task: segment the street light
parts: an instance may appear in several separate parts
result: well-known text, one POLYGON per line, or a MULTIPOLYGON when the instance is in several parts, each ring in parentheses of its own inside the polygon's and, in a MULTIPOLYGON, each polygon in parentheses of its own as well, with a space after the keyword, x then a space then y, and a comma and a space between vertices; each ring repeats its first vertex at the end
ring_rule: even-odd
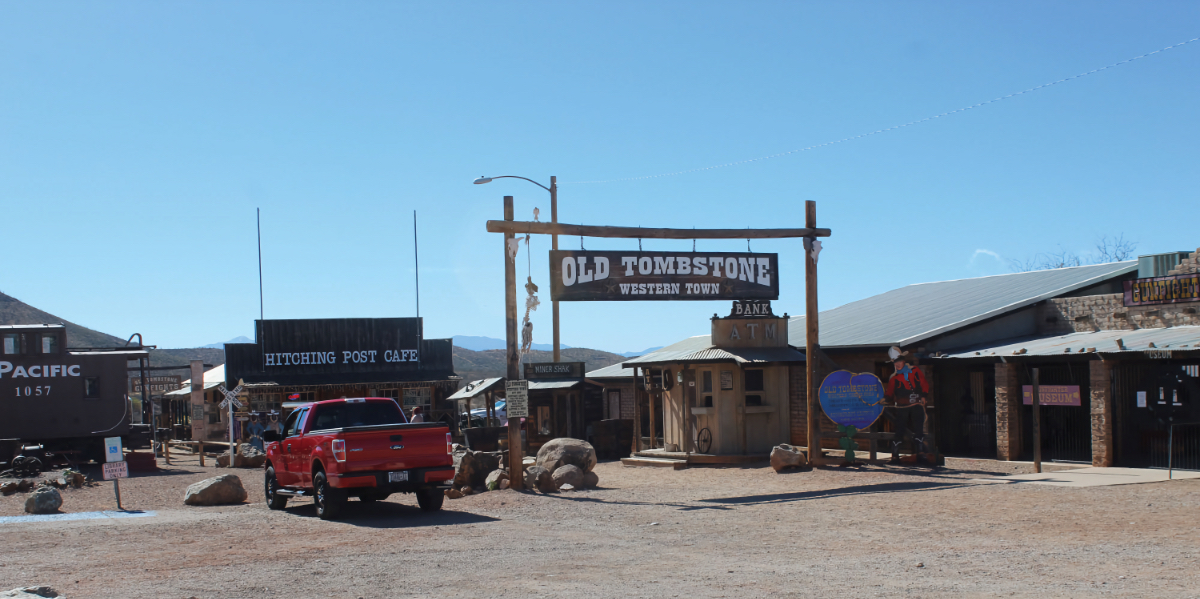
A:
MULTIPOLYGON (((505 175, 493 177, 481 176, 472 181, 477 185, 489 183, 496 179, 507 178, 521 179, 537 185, 550 193, 551 203, 551 222, 557 225, 557 193, 556 176, 551 176, 549 188, 531 179, 525 177, 505 175)), ((552 300, 552 325, 553 347, 553 362, 560 362, 559 306, 558 300, 552 300)), ((552 234, 552 250, 558 250, 558 234, 552 234)))

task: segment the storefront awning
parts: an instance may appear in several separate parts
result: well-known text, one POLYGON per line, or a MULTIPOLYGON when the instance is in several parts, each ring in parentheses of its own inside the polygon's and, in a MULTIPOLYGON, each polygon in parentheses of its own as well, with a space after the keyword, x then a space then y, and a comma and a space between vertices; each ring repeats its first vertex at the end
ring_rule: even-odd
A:
MULTIPOLYGON (((225 365, 219 365, 205 372, 203 378, 203 390, 209 390, 225 383, 225 365)), ((170 397, 180 397, 189 396, 191 391, 191 378, 182 382, 180 389, 166 393, 165 396, 170 397)))
POLYGON ((470 399, 491 390, 503 390, 506 378, 500 377, 472 381, 447 398, 449 400, 470 399))
POLYGON ((990 346, 973 348, 936 356, 941 359, 951 359, 1035 356, 1060 356, 1098 354, 1138 353, 1158 350, 1200 352, 1200 326, 1182 326, 1177 327, 1131 330, 1110 330, 1074 333, 1050 337, 1023 339, 990 346))

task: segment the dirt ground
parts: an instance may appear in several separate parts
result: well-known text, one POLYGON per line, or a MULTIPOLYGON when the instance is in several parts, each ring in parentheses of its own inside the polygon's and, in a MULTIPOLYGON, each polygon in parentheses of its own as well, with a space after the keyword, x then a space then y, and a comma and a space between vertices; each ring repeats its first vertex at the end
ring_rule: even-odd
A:
MULTIPOLYGON (((1090 595, 1200 597, 1200 480, 1109 487, 1070 488, 1025 484, 979 484, 971 479, 1029 470, 1022 465, 959 460, 936 472, 903 468, 825 469, 776 475, 768 466, 687 469, 630 468, 611 461, 597 466, 602 489, 553 495, 494 492, 448 501, 439 514, 420 513, 412 496, 396 496, 372 506, 351 501, 341 522, 317 520, 310 500, 293 500, 285 511, 271 512, 262 501, 261 471, 237 470, 251 495, 246 506, 187 507, 181 503, 186 485, 228 470, 202 468, 189 457, 155 476, 138 476, 121 483, 124 508, 156 511, 154 517, 0 524, 5 551, 0 558, 0 590, 36 584, 50 585, 68 598, 387 597, 754 597, 1001 596, 1072 597, 1090 595)), ((116 508, 111 482, 64 492, 64 513, 116 508)), ((25 494, 0 498, 0 516, 21 515, 25 494)))

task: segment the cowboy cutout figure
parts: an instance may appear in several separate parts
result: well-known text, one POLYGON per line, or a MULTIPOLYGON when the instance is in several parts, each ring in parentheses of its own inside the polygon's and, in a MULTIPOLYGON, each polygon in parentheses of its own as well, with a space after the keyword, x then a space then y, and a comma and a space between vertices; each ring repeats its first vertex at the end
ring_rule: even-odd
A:
POLYGON ((894 364, 895 370, 885 387, 885 416, 892 422, 895 436, 892 442, 892 456, 889 463, 895 464, 900 463, 899 453, 901 444, 907 438, 912 440, 918 463, 926 463, 924 455, 926 451, 924 441, 926 418, 925 408, 929 389, 928 384, 920 370, 909 365, 907 360, 908 352, 903 352, 897 347, 891 347, 888 353, 894 364))

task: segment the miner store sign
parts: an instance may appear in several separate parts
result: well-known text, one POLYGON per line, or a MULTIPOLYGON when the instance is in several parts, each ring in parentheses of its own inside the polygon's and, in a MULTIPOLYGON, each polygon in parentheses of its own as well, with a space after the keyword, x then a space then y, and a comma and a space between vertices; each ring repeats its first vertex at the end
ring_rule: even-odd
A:
POLYGON ((605 301, 779 299, 778 254, 761 253, 571 251, 550 251, 551 298, 560 301, 605 301))

